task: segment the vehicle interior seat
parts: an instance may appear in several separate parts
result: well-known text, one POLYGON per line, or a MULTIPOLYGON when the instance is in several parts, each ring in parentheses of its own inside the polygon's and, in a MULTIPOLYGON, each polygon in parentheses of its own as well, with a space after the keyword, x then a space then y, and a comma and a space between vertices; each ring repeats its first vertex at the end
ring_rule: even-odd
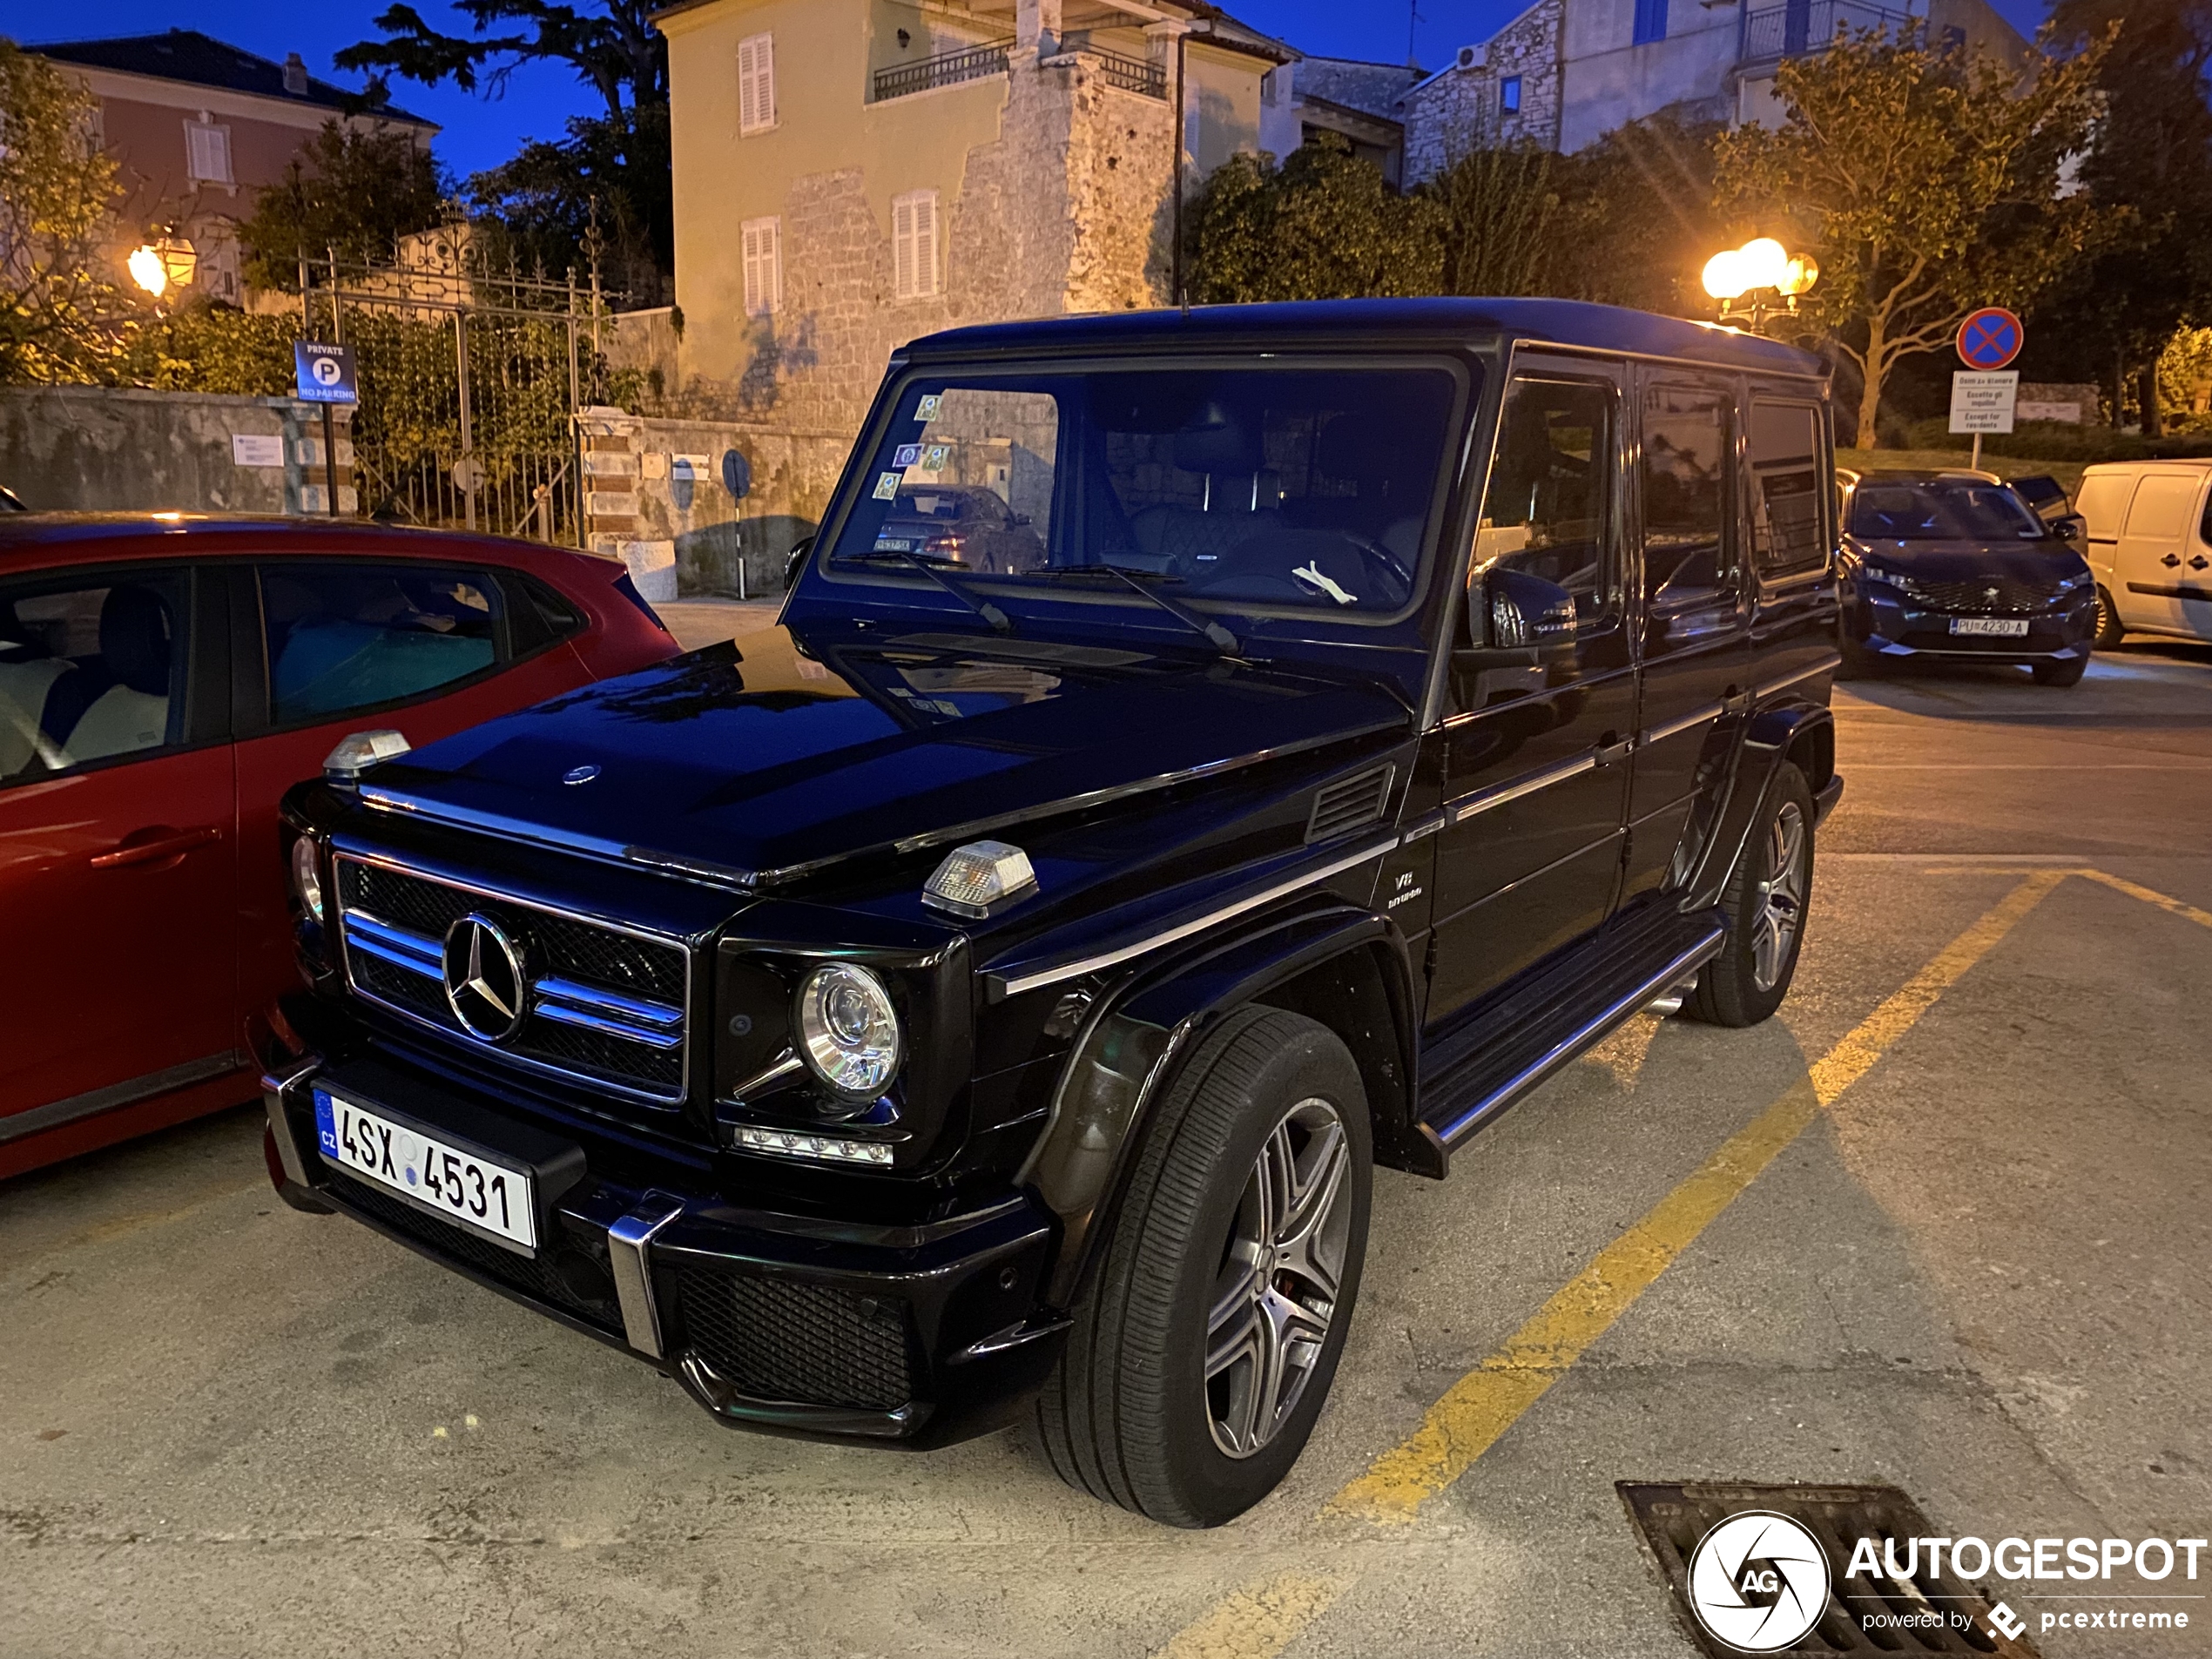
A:
POLYGON ((1204 477, 1200 503, 1160 503, 1143 508, 1131 517, 1131 529, 1140 551, 1171 571, 1201 580, 1210 577, 1231 551, 1259 534, 1283 527, 1281 474, 1266 467, 1260 431, 1215 405, 1172 435, 1171 458, 1176 469, 1204 477))
POLYGON ((1402 433, 1365 415, 1346 413, 1336 415, 1322 431, 1316 450, 1316 465, 1328 477, 1357 483, 1356 504, 1344 527, 1388 550, 1410 574, 1418 558, 1429 504, 1415 479, 1406 477, 1400 458, 1408 448, 1402 433))
POLYGON ((74 665, 51 690, 42 719, 43 727, 71 764, 163 745, 170 738, 172 624, 167 605, 146 587, 125 584, 111 589, 103 601, 99 622, 100 661, 74 665))
POLYGON ((0 779, 10 778, 24 770, 39 752, 44 734, 41 724, 53 685, 72 670, 69 659, 52 651, 43 625, 19 622, 10 605, 0 610, 0 779))

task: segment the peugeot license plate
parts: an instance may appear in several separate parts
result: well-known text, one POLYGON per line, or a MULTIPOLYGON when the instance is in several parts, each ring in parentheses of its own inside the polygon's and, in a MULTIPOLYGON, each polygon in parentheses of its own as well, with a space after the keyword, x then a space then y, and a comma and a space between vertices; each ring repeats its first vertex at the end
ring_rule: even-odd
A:
POLYGON ((536 1244, 533 1184, 529 1172, 444 1143, 424 1131, 319 1087, 314 1092, 321 1157, 348 1174, 408 1198, 456 1223, 533 1253, 536 1244))
POLYGON ((1954 635, 2023 637, 2029 631, 2027 620, 2023 618, 1955 617, 1949 622, 1949 631, 1954 635))

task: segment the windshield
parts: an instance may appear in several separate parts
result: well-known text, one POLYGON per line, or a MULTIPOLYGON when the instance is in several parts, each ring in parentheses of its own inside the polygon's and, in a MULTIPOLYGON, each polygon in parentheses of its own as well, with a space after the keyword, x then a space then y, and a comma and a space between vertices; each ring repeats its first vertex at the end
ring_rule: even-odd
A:
POLYGON ((1110 565, 1174 602, 1238 610, 1390 615, 1411 603, 1453 419, 1458 378, 1443 367, 1102 368, 1017 375, 925 376, 908 381, 866 475, 867 494, 843 527, 828 562, 841 573, 926 563, 957 579, 981 575, 1046 589, 1087 574, 1103 591, 1122 586, 1110 565))
POLYGON ((1970 481, 1904 484, 1862 483, 1854 494, 1849 529, 1851 535, 1868 540, 1951 540, 1995 541, 2038 538, 2047 534, 2042 520, 2007 486, 1970 481))

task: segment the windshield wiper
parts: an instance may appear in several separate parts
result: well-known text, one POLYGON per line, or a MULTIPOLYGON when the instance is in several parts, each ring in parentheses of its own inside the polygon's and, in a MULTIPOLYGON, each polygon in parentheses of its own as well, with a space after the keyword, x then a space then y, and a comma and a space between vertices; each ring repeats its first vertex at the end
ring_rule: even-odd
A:
POLYGON ((1128 588, 1204 637, 1224 657, 1238 657, 1242 648, 1237 637, 1226 627, 1157 591, 1152 583, 1179 581, 1178 577, 1103 563, 1096 565, 1069 566, 1025 573, 1030 578, 1054 581, 1091 577, 1103 573, 1119 579, 1128 588))
POLYGON ((1010 619, 1001 608, 971 591, 943 573, 934 563, 908 551, 886 549, 833 558, 833 563, 869 564, 900 563, 919 570, 936 584, 978 614, 998 634, 1010 636, 1015 632, 1010 619))

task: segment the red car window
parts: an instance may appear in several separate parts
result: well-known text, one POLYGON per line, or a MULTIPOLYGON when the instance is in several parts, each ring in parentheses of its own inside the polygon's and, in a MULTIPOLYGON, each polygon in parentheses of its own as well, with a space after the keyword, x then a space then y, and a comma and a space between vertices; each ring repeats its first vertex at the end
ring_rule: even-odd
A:
POLYGON ((185 610, 184 575, 174 570, 101 576, 96 572, 0 584, 0 784, 73 770, 80 765, 173 747, 184 739, 185 654, 180 641, 185 610))
POLYGON ((423 564, 327 561, 262 568, 262 610, 273 720, 278 726, 319 721, 352 711, 410 699, 496 668, 511 660, 505 589, 485 570, 423 564))

